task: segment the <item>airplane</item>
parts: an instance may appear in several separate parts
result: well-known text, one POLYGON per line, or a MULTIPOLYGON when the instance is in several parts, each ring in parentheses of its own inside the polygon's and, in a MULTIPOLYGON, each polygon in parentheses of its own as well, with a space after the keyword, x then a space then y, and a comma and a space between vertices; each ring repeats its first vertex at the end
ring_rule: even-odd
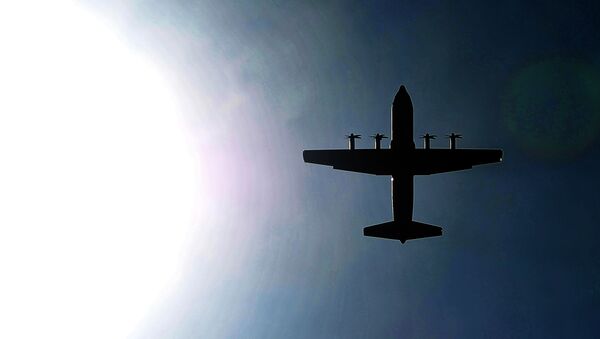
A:
POLYGON ((380 142, 384 135, 379 133, 373 137, 376 141, 375 149, 356 149, 354 139, 361 137, 352 133, 348 136, 350 149, 312 150, 303 150, 304 162, 331 166, 335 169, 378 175, 391 175, 391 186, 393 221, 366 227, 362 230, 364 236, 400 240, 402 244, 409 240, 443 235, 441 227, 413 221, 414 175, 426 175, 470 169, 477 165, 501 162, 503 154, 502 149, 464 149, 456 148, 456 141, 463 136, 453 133, 447 136, 450 141, 449 149, 431 148, 430 141, 435 135, 426 134, 422 136, 424 140, 424 148, 416 148, 413 139, 413 107, 411 99, 405 87, 401 86, 394 98, 391 110, 391 140, 389 149, 381 149, 380 142))

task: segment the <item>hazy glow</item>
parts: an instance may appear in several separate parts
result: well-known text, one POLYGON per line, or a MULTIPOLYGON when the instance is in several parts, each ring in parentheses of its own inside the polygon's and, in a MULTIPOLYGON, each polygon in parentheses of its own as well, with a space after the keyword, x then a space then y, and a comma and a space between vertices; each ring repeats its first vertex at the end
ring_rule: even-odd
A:
POLYGON ((7 338, 112 338, 123 337, 132 331, 144 314, 176 278, 182 243, 190 225, 194 201, 195 173, 175 102, 156 67, 127 48, 107 25, 69 1, 14 2, 0 5, 0 94, 0 210, 0 337, 7 338))

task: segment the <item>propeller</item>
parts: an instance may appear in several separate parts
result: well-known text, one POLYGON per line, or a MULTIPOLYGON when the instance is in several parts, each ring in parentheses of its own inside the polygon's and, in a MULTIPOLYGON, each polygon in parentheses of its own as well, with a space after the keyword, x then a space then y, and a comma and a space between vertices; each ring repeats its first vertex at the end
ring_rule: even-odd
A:
POLYGON ((462 135, 461 134, 451 133, 450 135, 446 135, 447 138, 450 139, 450 149, 456 149, 456 139, 461 139, 462 137, 462 135))
POLYGON ((451 133, 450 135, 446 135, 447 138, 454 139, 461 139, 462 137, 462 135, 460 134, 451 133))
POLYGON ((355 150, 355 139, 361 139, 361 135, 360 134, 356 134, 352 133, 350 135, 346 135, 346 138, 349 139, 349 149, 353 150, 354 148, 355 150))
POLYGON ((431 140, 436 138, 436 135, 432 135, 428 133, 426 133, 426 134, 420 137, 420 138, 424 139, 424 148, 426 149, 430 149, 430 140, 431 140))
POLYGON ((378 133, 369 137, 376 139, 374 140, 379 140, 387 138, 389 138, 383 134, 380 134, 378 133))
POLYGON ((375 148, 377 149, 381 149, 381 140, 388 137, 383 134, 376 133, 378 134, 374 135, 373 135, 370 137, 375 139, 375 148))

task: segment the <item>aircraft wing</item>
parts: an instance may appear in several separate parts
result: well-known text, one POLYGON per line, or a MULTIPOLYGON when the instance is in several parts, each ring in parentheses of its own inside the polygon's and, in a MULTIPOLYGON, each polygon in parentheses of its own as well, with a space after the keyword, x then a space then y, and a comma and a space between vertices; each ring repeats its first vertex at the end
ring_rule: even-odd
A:
POLYGON ((411 162, 412 166, 411 170, 414 175, 426 175, 454 171, 469 169, 474 166, 479 165, 498 162, 502 161, 503 152, 499 149, 413 149, 411 162))
POLYGON ((502 160, 502 150, 496 149, 416 149, 406 150, 380 149, 356 149, 352 150, 342 149, 335 150, 304 150, 303 155, 305 162, 331 166, 335 169, 372 174, 379 175, 392 175, 398 173, 409 173, 415 175, 426 175, 454 171, 469 169, 477 165, 499 162, 502 160))
POLYGON ((391 149, 335 149, 333 150, 307 150, 303 151, 303 157, 305 162, 331 166, 335 169, 357 172, 379 175, 391 175, 394 164, 394 157, 391 149))

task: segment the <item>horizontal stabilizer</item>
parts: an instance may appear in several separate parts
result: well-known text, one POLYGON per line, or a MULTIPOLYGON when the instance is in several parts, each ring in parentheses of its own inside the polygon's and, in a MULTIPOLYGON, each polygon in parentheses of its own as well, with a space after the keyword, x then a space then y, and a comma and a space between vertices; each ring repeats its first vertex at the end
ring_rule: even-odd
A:
POLYGON ((390 222, 384 223, 363 228, 364 236, 376 237, 399 240, 403 243, 407 240, 430 237, 442 235, 442 228, 437 226, 421 223, 415 221, 405 222, 392 221, 390 222))

